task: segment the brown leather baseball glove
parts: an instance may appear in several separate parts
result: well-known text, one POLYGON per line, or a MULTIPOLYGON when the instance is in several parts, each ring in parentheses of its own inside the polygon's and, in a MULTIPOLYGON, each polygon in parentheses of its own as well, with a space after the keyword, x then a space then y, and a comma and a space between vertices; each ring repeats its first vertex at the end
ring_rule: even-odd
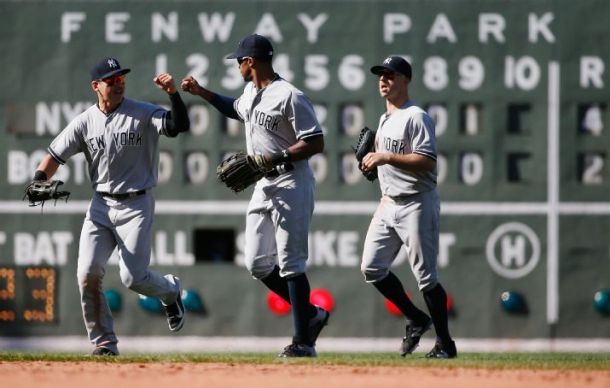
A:
POLYGON ((351 148, 354 150, 356 158, 358 162, 358 166, 365 178, 372 182, 377 178, 377 168, 369 171, 364 171, 362 168, 362 159, 370 152, 374 152, 375 134, 376 136, 376 132, 365 126, 361 131, 359 136, 358 143, 351 148))
POLYGON ((217 166, 217 176, 226 186, 236 193, 240 192, 255 183, 272 170, 273 168, 265 159, 262 155, 248 155, 243 152, 237 152, 224 160, 217 166))
POLYGON ((29 206, 37 206, 39 205, 44 206, 45 202, 52 199, 56 200, 62 198, 69 199, 70 191, 61 191, 57 188, 64 183, 59 180, 47 180, 49 181, 34 180, 26 187, 23 199, 27 198, 29 202, 29 206))

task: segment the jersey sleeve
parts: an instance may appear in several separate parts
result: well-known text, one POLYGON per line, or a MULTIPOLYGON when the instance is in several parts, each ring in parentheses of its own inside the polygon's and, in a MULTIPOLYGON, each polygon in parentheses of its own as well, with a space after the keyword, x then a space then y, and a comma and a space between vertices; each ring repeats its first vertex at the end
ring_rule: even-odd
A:
POLYGON ((243 95, 242 95, 234 101, 233 106, 234 110, 236 111, 240 121, 244 122, 245 120, 245 113, 243 99, 243 95))
POLYGON ((425 113, 413 115, 410 125, 410 143, 412 152, 415 153, 426 156, 434 160, 437 160, 437 149, 435 135, 435 128, 434 123, 431 117, 425 113))
POLYGON ((377 129, 375 132, 374 150, 376 151, 380 151, 381 149, 379 142, 381 137, 381 130, 383 123, 386 119, 386 115, 385 114, 381 114, 378 124, 377 129))
POLYGON ((47 149, 49 153, 55 161, 62 165, 72 156, 84 150, 84 144, 83 131, 85 123, 82 113, 72 121, 56 136, 47 149))
POLYGON ((146 131, 153 131, 159 135, 166 135, 167 121, 168 110, 161 106, 147 102, 132 100, 127 100, 124 108, 126 113, 134 117, 138 121, 138 126, 146 131))
POLYGON ((253 86, 251 82, 248 82, 244 88, 242 95, 235 100, 233 104, 234 111, 236 111, 240 121, 244 122, 247 120, 248 116, 247 112, 249 108, 248 103, 251 100, 247 97, 252 91, 253 86))
POLYGON ((285 107, 285 115, 292 125, 296 134, 297 140, 300 140, 321 135, 323 134, 321 127, 318 121, 312 104, 308 98, 302 92, 292 92, 290 98, 285 107))
POLYGON ((166 127, 166 119, 168 111, 158 106, 153 106, 149 108, 150 110, 150 125, 160 134, 166 135, 165 129, 166 127))

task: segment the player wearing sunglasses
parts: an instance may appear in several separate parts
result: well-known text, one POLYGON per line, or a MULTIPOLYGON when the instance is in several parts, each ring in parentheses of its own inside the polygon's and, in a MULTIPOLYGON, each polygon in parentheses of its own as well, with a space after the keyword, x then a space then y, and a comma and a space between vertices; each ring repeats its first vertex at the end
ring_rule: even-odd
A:
POLYGON ((119 354, 117 337, 113 327, 113 319, 103 292, 105 266, 114 250, 118 251, 120 275, 123 284, 136 293, 160 299, 165 308, 170 331, 180 331, 184 322, 184 310, 181 298, 181 286, 178 278, 170 274, 163 276, 149 270, 154 204, 152 189, 157 185, 160 135, 174 137, 190 128, 187 110, 177 90, 172 76, 168 73, 158 74, 152 81, 170 96, 171 111, 150 103, 135 100, 125 97, 125 78, 130 69, 121 67, 116 59, 107 57, 100 60, 91 70, 91 87, 97 96, 97 103, 76 117, 53 141, 34 175, 34 180, 47 181, 71 156, 82 152, 86 158, 94 194, 85 217, 80 237, 77 270, 77 276, 83 316, 90 340, 95 348, 92 354, 96 356, 111 356, 119 354))

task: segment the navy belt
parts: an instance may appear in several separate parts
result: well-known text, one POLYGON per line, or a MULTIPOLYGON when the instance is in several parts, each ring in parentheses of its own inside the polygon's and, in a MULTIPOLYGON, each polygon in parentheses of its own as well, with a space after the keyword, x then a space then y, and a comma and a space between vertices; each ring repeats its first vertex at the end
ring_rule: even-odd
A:
POLYGON ((101 196, 114 199, 117 200, 121 200, 136 197, 142 195, 146 193, 146 190, 139 190, 134 192, 120 193, 115 194, 106 192, 98 192, 101 196))
POLYGON ((273 179, 283 174, 291 171, 294 169, 294 165, 290 162, 286 162, 277 166, 270 171, 264 174, 264 177, 268 179, 273 179))

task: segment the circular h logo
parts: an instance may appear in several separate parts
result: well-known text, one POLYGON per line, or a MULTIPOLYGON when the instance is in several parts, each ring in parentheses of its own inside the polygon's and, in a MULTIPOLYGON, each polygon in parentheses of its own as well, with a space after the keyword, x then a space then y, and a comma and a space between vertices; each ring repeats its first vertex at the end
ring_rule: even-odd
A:
POLYGON ((487 241, 486 248, 486 256, 489 263, 493 270, 501 276, 512 279, 524 277, 531 272, 536 266, 540 258, 540 242, 535 232, 528 226, 524 224, 516 222, 510 222, 498 226, 490 235, 487 241))

